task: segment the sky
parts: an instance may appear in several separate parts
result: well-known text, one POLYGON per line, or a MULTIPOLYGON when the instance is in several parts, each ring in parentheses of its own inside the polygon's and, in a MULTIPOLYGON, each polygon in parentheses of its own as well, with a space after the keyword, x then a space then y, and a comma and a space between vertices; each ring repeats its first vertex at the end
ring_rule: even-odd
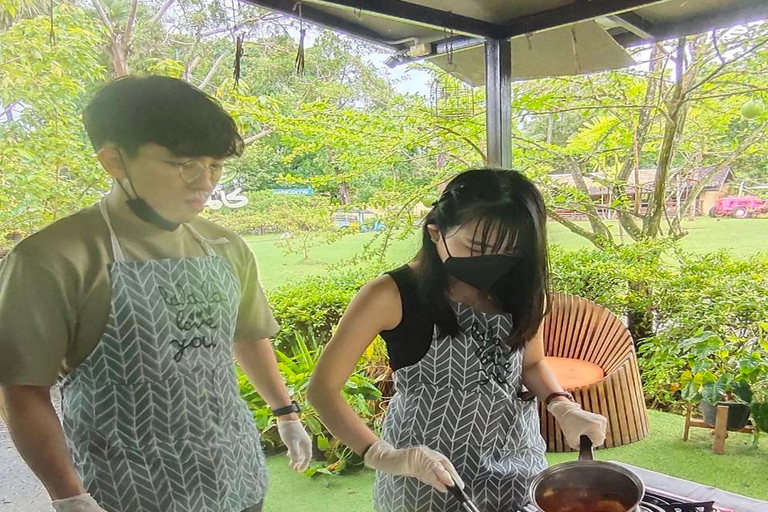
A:
POLYGON ((428 98, 430 87, 430 82, 431 78, 429 74, 419 69, 409 69, 410 66, 403 64, 390 69, 384 62, 391 55, 387 53, 378 53, 369 55, 367 60, 377 68, 382 70, 395 80, 395 88, 399 93, 408 94, 418 94, 428 98))
MULTIPOLYGON (((392 54, 382 50, 382 51, 366 55, 364 59, 391 78, 397 92, 404 94, 418 94, 428 98, 430 90, 430 82, 431 78, 429 74, 418 69, 412 69, 406 64, 400 65, 393 68, 388 67, 385 62, 392 54)), ((306 47, 310 47, 314 44, 314 40, 320 35, 320 29, 308 30, 305 39, 305 43, 306 47)), ((295 40, 298 41, 298 31, 295 27, 291 26, 287 30, 295 40)), ((376 48, 372 44, 370 48, 376 48)))

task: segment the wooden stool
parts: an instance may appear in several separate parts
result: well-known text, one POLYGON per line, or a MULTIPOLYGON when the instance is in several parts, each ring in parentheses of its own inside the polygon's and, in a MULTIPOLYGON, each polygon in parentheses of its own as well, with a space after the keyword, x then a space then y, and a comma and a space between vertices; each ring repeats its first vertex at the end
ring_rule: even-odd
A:
MULTIPOLYGON (((683 437, 684 442, 688 440, 689 436, 690 427, 705 428, 714 430, 713 451, 716 454, 721 455, 725 453, 725 440, 728 436, 728 432, 727 425, 729 408, 724 405, 718 405, 717 409, 715 426, 712 426, 701 420, 691 418, 693 405, 689 403, 687 407, 683 437)), ((741 429, 733 431, 753 434, 755 430, 753 426, 748 426, 741 429)))

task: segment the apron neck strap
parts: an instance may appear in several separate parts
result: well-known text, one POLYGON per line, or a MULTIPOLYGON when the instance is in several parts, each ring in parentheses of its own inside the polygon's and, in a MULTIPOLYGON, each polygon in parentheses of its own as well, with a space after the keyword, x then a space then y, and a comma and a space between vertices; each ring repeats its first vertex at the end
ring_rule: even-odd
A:
MULTIPOLYGON (((99 203, 99 208, 102 215, 108 228, 110 235, 111 246, 115 262, 123 262, 127 260, 117 238, 111 222, 106 203, 106 199, 102 199, 99 203)), ((186 223, 185 226, 195 238, 204 250, 207 256, 215 256, 216 254, 208 241, 190 224, 186 223)))
POLYGON ((99 203, 99 207, 101 214, 104 219, 109 231, 110 235, 111 246, 113 257, 115 262, 125 262, 125 256, 121 248, 113 228, 107 208, 106 199, 102 199, 99 203))
POLYGON ((198 230, 188 223, 183 224, 190 232, 195 238, 202 247, 208 256, 216 256, 216 254, 212 247, 205 237, 202 236, 198 231, 198 230))

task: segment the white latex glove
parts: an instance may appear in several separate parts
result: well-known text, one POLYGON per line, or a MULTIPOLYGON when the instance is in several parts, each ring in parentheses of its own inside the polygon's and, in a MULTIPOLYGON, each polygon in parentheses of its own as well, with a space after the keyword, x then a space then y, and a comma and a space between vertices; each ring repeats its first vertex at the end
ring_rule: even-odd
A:
POLYGON ((580 449, 580 438, 583 434, 589 437, 595 447, 602 445, 605 441, 606 434, 607 418, 601 415, 582 410, 581 406, 576 403, 568 401, 555 401, 550 403, 547 409, 556 419, 562 430, 568 444, 572 449, 580 449))
POLYGON ((280 437, 287 448, 291 467, 296 471, 301 472, 305 471, 308 467, 312 457, 312 443, 310 438, 299 420, 284 420, 277 422, 278 430, 280 437))
POLYGON ((91 495, 87 493, 65 499, 52 501, 53 508, 58 512, 106 512, 103 508, 102 509, 91 496, 91 495))
POLYGON ((414 477, 432 486, 440 492, 447 492, 447 486, 457 485, 463 490, 464 484, 450 461, 440 453, 425 446, 419 446, 397 449, 384 440, 378 440, 367 451, 364 458, 364 462, 367 467, 392 474, 414 477))

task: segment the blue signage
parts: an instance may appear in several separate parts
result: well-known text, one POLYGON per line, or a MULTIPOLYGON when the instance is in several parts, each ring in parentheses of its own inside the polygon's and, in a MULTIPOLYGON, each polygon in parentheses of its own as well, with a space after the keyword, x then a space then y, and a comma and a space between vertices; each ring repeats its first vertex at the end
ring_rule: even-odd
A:
POLYGON ((308 187, 304 188, 294 188, 276 189, 272 189, 273 193, 277 194, 286 195, 299 195, 310 196, 314 194, 314 191, 312 187, 308 187))

